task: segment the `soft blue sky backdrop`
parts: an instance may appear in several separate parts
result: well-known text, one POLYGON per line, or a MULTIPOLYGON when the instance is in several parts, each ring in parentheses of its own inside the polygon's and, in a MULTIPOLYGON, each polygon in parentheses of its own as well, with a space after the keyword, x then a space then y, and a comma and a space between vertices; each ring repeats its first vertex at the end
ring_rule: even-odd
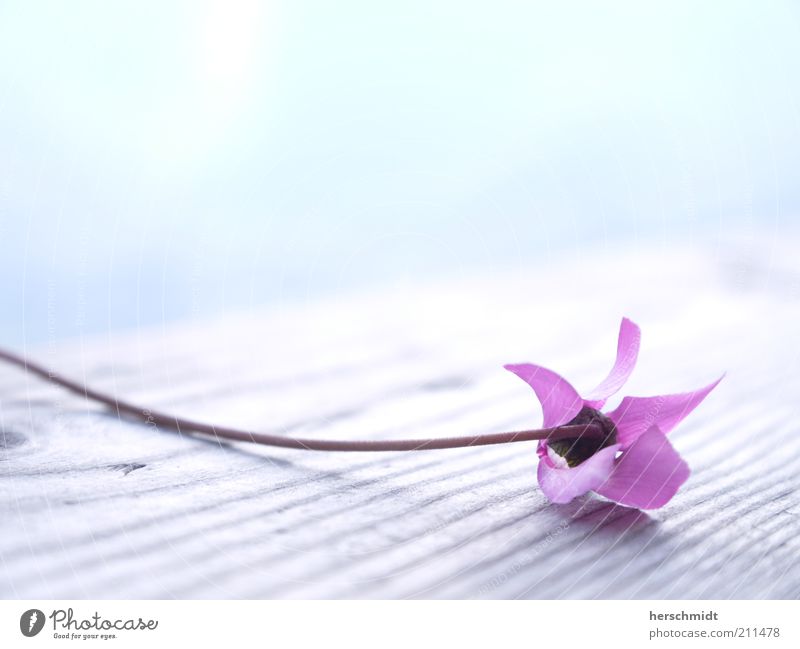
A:
POLYGON ((467 269, 526 263, 596 245, 652 239, 674 246, 734 229, 776 236, 796 219, 800 205, 800 10, 796 3, 656 3, 272 2, 2 2, 0 8, 0 285, 4 303, 0 339, 16 345, 294 300, 467 269))

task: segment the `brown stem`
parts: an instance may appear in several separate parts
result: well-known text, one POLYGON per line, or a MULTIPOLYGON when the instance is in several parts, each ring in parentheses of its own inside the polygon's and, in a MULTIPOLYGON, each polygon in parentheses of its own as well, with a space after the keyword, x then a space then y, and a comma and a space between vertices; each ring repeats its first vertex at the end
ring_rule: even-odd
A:
POLYGON ((43 366, 15 353, 0 349, 0 360, 22 368, 89 400, 104 404, 121 415, 126 415, 152 425, 161 426, 183 433, 199 433, 222 439, 250 442, 269 446, 322 451, 414 451, 500 444, 536 440, 574 438, 587 434, 603 434, 598 424, 582 424, 533 430, 517 431, 443 438, 383 440, 334 440, 293 438, 197 422, 156 411, 121 400, 114 396, 97 391, 79 382, 64 378, 43 366))

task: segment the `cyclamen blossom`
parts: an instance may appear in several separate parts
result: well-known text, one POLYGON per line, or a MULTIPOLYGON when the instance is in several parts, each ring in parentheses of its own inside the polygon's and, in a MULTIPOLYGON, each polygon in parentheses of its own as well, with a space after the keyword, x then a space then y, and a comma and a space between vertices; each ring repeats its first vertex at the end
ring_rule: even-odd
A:
POLYGON ((648 397, 625 397, 616 409, 605 414, 600 411, 607 399, 620 389, 633 371, 637 360, 641 336, 639 326, 624 317, 620 327, 616 361, 609 375, 583 398, 571 384, 553 371, 533 364, 515 364, 503 366, 531 385, 541 404, 546 428, 575 424, 596 423, 603 433, 588 433, 574 439, 541 440, 538 445, 538 481, 545 495, 554 503, 566 503, 583 494, 592 491, 621 504, 642 509, 654 509, 666 504, 690 475, 689 467, 671 445, 666 435, 701 403, 722 378, 698 390, 686 393, 648 397))

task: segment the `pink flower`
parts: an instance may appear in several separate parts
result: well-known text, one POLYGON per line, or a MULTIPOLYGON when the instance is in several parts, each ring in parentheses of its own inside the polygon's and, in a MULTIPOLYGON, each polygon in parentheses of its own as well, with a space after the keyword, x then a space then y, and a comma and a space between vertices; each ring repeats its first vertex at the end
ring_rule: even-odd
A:
POLYGON ((538 481, 545 495, 554 503, 566 503, 578 496, 592 491, 621 504, 642 509, 653 509, 665 505, 689 477, 690 469, 665 436, 697 407, 723 377, 696 391, 678 394, 649 397, 625 397, 616 409, 605 414, 600 412, 607 399, 621 388, 635 367, 641 338, 639 326, 624 317, 620 327, 616 361, 609 375, 583 398, 570 383, 551 370, 532 364, 517 364, 504 366, 531 386, 542 406, 545 428, 570 424, 599 423, 603 433, 584 435, 576 439, 540 440, 537 451, 539 456, 538 481))

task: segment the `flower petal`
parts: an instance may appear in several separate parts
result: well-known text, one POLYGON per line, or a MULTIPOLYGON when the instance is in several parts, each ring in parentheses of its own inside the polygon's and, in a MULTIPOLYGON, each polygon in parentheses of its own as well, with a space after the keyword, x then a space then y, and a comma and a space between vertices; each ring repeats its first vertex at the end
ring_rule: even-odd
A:
POLYGON ((657 427, 653 426, 637 438, 633 444, 625 450, 617 461, 608 479, 594 490, 599 494, 621 504, 642 509, 654 509, 665 505, 673 496, 690 475, 690 471, 686 463, 674 449, 667 438, 657 427))
POLYGON ((583 401, 571 384, 554 372, 546 368, 531 364, 504 365, 504 368, 514 373, 533 388, 542 406, 544 427, 554 427, 566 423, 575 417, 581 409, 583 401))
POLYGON ((640 346, 641 334, 640 328, 629 319, 623 318, 620 326, 616 359, 614 366, 606 378, 585 397, 587 405, 600 410, 608 398, 614 394, 623 386, 635 367, 640 346))
POLYGON ((539 485, 544 493, 550 501, 561 504, 568 503, 576 497, 594 490, 600 485, 606 483, 613 472, 615 456, 620 447, 615 444, 599 451, 577 466, 572 468, 559 468, 553 465, 549 457, 540 457, 537 474, 539 485))
POLYGON ((716 385, 723 379, 724 375, 716 381, 696 391, 679 394, 657 396, 653 397, 625 397, 617 409, 607 414, 615 424, 617 429, 617 441, 621 443, 624 448, 632 444, 635 440, 652 426, 656 426, 665 434, 669 432, 693 410, 697 407, 716 385))

